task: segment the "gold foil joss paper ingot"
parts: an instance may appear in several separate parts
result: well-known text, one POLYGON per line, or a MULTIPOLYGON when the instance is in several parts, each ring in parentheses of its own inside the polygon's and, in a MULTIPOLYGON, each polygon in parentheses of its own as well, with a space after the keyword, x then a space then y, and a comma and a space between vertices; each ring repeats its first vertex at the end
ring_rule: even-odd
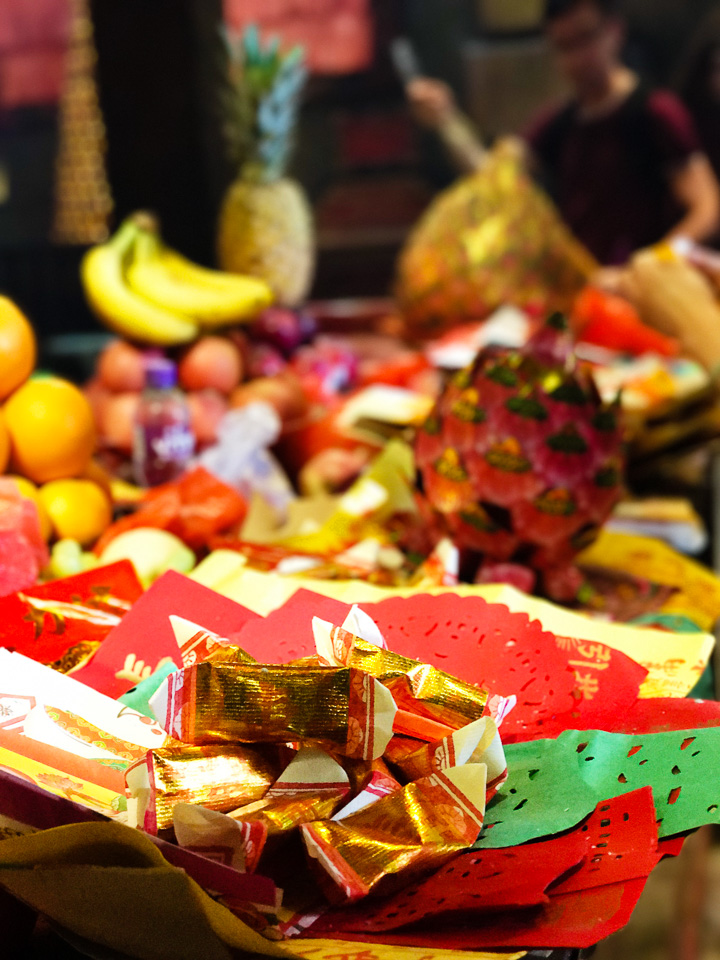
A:
POLYGON ((507 778, 507 765, 497 726, 492 717, 486 716, 454 732, 438 742, 419 746, 413 753, 409 753, 395 761, 398 768, 407 780, 414 780, 430 775, 435 772, 466 764, 483 763, 487 769, 486 797, 487 801, 496 792, 497 788, 507 778))
POLYGON ((301 829, 307 852, 316 865, 320 881, 328 898, 337 901, 353 902, 369 894, 385 894, 409 882, 420 874, 437 868, 475 842, 482 827, 485 804, 486 769, 485 764, 467 764, 420 779, 341 820, 319 821, 303 825, 301 829))
POLYGON ((392 734, 392 725, 396 710, 391 694, 371 676, 353 668, 300 667, 265 664, 220 664, 205 662, 169 675, 152 700, 152 708, 170 734, 187 743, 252 742, 282 743, 300 741, 321 741, 335 751, 348 757, 372 760, 381 756, 392 734))
POLYGON ((350 792, 348 777, 341 765, 319 748, 308 747, 300 749, 293 760, 267 793, 263 799, 246 805, 229 813, 234 820, 246 823, 260 823, 264 825, 269 836, 284 833, 301 824, 317 819, 329 818, 342 803, 350 792))
POLYGON ((478 719, 483 715, 487 696, 487 691, 445 673, 430 665, 407 658, 355 636, 341 627, 335 626, 316 617, 313 621, 313 629, 318 655, 321 661, 354 667, 377 678, 391 691, 398 708, 427 717, 455 729, 478 719))
POLYGON ((146 831, 153 834, 173 825, 173 807, 180 802, 196 804, 212 810, 227 811, 263 797, 275 780, 282 764, 273 762, 257 749, 243 745, 231 744, 194 746, 178 743, 148 753, 146 759, 127 772, 128 784, 138 803, 136 818, 146 831))

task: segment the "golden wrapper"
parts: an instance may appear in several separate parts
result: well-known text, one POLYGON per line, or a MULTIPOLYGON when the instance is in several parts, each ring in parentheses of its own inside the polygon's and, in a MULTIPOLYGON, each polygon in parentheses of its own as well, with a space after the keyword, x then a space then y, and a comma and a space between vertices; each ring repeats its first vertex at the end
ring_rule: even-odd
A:
POLYGON ((300 748, 293 760, 267 793, 263 799, 232 811, 229 815, 234 820, 246 823, 260 823, 266 827, 268 836, 276 835, 313 820, 329 818, 343 802, 350 792, 348 777, 339 763, 321 749, 313 747, 300 748))
POLYGON ((354 668, 300 667, 255 664, 229 665, 206 661, 169 675, 152 699, 151 706, 166 730, 180 741, 197 744, 232 741, 285 743, 303 740, 322 741, 343 755, 371 760, 381 756, 392 734, 392 724, 396 710, 392 695, 372 677, 354 668))
POLYGON ((424 745, 424 742, 419 740, 397 734, 392 737, 383 757, 388 762, 396 766, 400 766, 403 760, 410 755, 414 753, 424 745))
POLYGON ((341 804, 347 792, 334 787, 332 788, 313 788, 302 791, 288 791, 283 794, 279 793, 271 798, 266 798, 233 811, 229 815, 232 819, 246 823, 261 823, 266 827, 268 836, 273 836, 290 830, 302 824, 331 817, 341 804))
POLYGON ((416 751, 398 759, 396 765, 405 778, 410 781, 431 775, 439 770, 443 770, 469 763, 484 763, 487 768, 487 788, 494 793, 498 785, 507 776, 507 766, 496 723, 489 717, 484 717, 432 744, 423 744, 416 751))
POLYGON ((390 689, 399 709, 418 713, 456 729, 480 718, 483 714, 488 695, 487 691, 452 676, 428 664, 407 658, 355 636, 342 628, 314 617, 313 628, 319 657, 324 661, 338 663, 357 668, 375 677, 390 689))
POLYGON ((127 772, 128 787, 140 806, 136 817, 146 831, 153 834, 173 824, 173 807, 180 802, 201 805, 211 810, 226 812, 263 797, 277 777, 280 767, 257 749, 241 745, 221 745, 191 746, 184 744, 175 744, 147 753, 146 759, 127 772))
POLYGON ((210 651, 206 659, 215 663, 225 663, 229 664, 238 663, 258 663, 253 657, 241 648, 232 644, 221 645, 210 651))
POLYGON ((482 828, 485 803, 486 769, 484 764, 467 764, 423 778, 341 820, 317 821, 302 826, 301 830, 307 853, 316 864, 319 880, 329 898, 337 902, 354 902, 369 894, 385 895, 410 882, 421 874, 439 867, 475 842, 482 828))
POLYGON ((211 660, 218 662, 241 663, 256 663, 255 658, 223 637, 181 617, 171 615, 170 620, 180 652, 182 661, 184 667, 190 667, 196 663, 211 660))
POLYGON ((366 761, 350 759, 342 756, 339 760, 349 779, 350 789, 353 795, 362 790, 371 774, 375 771, 379 772, 388 776, 393 776, 382 758, 377 759, 370 762, 366 761))
POLYGON ((385 766, 385 770, 374 769, 369 772, 364 781, 361 788, 353 798, 342 806, 333 816, 333 820, 341 820, 353 814, 402 788, 401 784, 395 779, 385 766))

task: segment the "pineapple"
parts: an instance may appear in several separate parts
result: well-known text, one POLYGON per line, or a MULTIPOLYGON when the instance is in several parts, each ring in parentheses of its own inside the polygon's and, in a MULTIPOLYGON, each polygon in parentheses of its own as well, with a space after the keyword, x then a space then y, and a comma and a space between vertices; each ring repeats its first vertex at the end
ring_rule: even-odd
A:
POLYGON ((279 53, 277 41, 262 47, 256 27, 250 26, 244 33, 237 47, 228 43, 233 74, 227 110, 230 121, 228 129, 239 164, 239 176, 229 188, 223 201, 219 221, 218 254, 221 267, 227 271, 257 276, 267 281, 280 304, 290 307, 299 305, 308 293, 314 275, 315 249, 311 210, 301 187, 285 175, 296 125, 300 95, 307 75, 301 48, 297 47, 285 54, 279 53))
POLYGON ((617 406, 603 405, 588 370, 576 365, 569 334, 562 316, 556 313, 520 351, 494 347, 483 350, 471 366, 451 380, 416 439, 416 457, 428 500, 442 515, 457 545, 483 554, 485 567, 480 569, 479 579, 491 579, 493 565, 521 564, 541 574, 544 591, 559 600, 572 599, 582 582, 573 563, 574 555, 593 540, 621 494, 623 463, 621 432, 617 406))

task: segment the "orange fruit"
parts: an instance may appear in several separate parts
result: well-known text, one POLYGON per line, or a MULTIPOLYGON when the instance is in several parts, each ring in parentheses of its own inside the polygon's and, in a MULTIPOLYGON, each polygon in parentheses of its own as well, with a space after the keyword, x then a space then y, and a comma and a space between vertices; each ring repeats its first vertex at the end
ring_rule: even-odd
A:
POLYGON ((5 422, 10 434, 12 450, 11 459, 14 470, 38 483, 75 476, 85 470, 90 460, 95 445, 95 432, 93 414, 89 403, 81 391, 69 382, 60 378, 50 376, 32 379, 16 390, 5 404, 4 412, 5 422))
POLYGON ((36 340, 32 326, 20 310, 9 298, 0 295, 0 399, 5 398, 28 378, 34 368, 36 357, 36 340))
POLYGON ((112 506, 107 494, 93 481, 81 479, 63 479, 51 481, 42 486, 39 492, 40 499, 50 519, 55 536, 59 539, 69 538, 78 541, 81 545, 86 546, 95 542, 109 525, 112 519, 112 506))
POLYGON ((2 410, 0 410, 0 475, 4 472, 7 467, 10 457, 11 447, 10 436, 6 426, 4 418, 2 415, 2 410))
POLYGON ((22 496, 33 501, 36 505, 37 509, 41 535, 44 540, 49 540, 52 533, 52 525, 46 509, 40 497, 38 488, 27 478, 11 474, 6 477, 14 482, 22 496))

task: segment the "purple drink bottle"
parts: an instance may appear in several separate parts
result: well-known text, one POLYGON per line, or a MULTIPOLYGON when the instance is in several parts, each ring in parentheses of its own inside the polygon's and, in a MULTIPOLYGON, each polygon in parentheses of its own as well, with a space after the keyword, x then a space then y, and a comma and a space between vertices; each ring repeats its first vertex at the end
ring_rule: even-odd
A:
POLYGON ((146 362, 146 381, 137 412, 134 434, 133 461, 136 482, 142 486, 150 487, 171 481, 183 473, 194 453, 195 441, 190 425, 190 414, 184 395, 177 385, 177 373, 175 365, 171 360, 161 356, 149 356, 146 362))

